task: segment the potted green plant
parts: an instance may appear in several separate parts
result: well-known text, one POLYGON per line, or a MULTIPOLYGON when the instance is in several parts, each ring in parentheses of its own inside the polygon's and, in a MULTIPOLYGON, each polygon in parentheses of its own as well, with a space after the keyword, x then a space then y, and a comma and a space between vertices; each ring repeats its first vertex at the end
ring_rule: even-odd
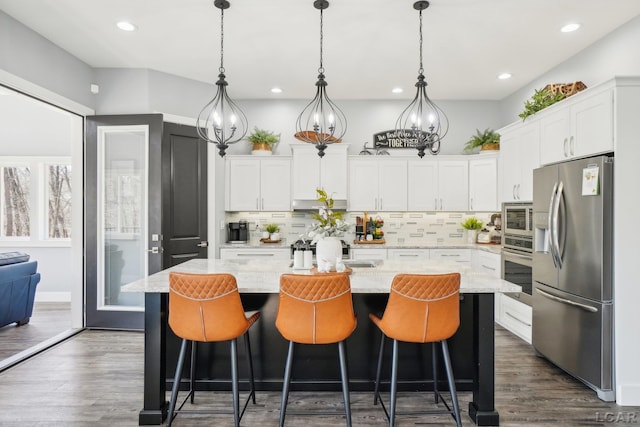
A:
POLYGON ((467 230, 467 243, 475 243, 477 238, 478 231, 483 228, 483 222, 479 220, 473 216, 468 218, 464 221, 461 224, 464 229, 467 230))
POLYGON ((276 134, 270 131, 254 127, 254 131, 245 139, 252 144, 252 154, 263 155, 270 155, 275 145, 279 142, 280 138, 280 134, 276 134))
POLYGON ((476 133, 466 144, 463 151, 470 151, 478 147, 482 150, 499 150, 500 138, 500 134, 496 132, 491 129, 487 128, 482 132, 476 129, 476 133))
POLYGON ((279 227, 277 224, 271 223, 273 224, 267 224, 265 227, 265 231, 269 233, 269 239, 273 241, 277 241, 280 240, 279 227))
POLYGON ((529 116, 565 98, 565 95, 560 91, 554 93, 550 88, 545 87, 545 88, 538 90, 534 90, 534 93, 531 98, 525 102, 524 111, 518 115, 524 120, 529 116))

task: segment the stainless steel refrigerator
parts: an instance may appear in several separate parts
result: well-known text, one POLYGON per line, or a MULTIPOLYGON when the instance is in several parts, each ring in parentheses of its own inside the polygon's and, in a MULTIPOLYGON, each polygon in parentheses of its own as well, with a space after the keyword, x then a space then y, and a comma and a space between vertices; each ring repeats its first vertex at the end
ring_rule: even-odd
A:
POLYGON ((613 276, 612 272, 613 254, 613 157, 599 156, 534 169, 533 198, 534 232, 532 322, 532 343, 537 352, 596 391, 599 398, 606 401, 615 401, 613 343, 613 276))

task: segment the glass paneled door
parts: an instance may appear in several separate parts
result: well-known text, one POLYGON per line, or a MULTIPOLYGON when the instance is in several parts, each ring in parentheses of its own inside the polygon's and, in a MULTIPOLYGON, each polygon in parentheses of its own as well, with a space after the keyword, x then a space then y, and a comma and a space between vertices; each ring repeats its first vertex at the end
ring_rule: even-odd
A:
POLYGON ((141 293, 122 292, 121 287, 162 269, 161 198, 161 159, 162 115, 109 116, 87 116, 86 161, 85 233, 86 239, 86 327, 126 329, 143 329, 145 296, 141 293))

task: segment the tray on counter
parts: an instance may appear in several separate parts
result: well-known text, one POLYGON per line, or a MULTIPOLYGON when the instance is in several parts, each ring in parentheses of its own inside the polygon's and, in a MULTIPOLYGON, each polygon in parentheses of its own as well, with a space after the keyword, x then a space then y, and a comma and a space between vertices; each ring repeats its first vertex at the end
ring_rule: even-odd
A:
POLYGON ((264 238, 262 238, 261 237, 260 242, 265 243, 280 243, 282 239, 274 240, 264 238))
POLYGON ((366 240, 354 240, 354 244, 384 244, 387 242, 383 239, 376 239, 368 241, 366 240))

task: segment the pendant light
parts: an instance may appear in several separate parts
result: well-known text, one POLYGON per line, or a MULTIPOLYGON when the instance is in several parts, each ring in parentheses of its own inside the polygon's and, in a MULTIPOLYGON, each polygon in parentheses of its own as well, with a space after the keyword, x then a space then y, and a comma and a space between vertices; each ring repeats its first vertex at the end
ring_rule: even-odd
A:
POLYGON ((318 71, 318 79, 316 83, 316 94, 310 103, 306 106, 298 117, 296 124, 296 132, 295 137, 302 141, 315 144, 318 151, 318 156, 323 157, 328 144, 340 142, 346 131, 347 127, 347 123, 345 115, 335 103, 328 97, 326 89, 327 83, 325 79, 323 63, 323 10, 329 7, 329 2, 325 0, 316 0, 313 4, 316 9, 320 10, 320 63, 318 71))
POLYGON ((224 10, 230 7, 230 3, 226 0, 214 0, 214 6, 220 10, 220 64, 218 78, 216 83, 217 91, 212 100, 206 104, 199 114, 196 125, 200 138, 216 145, 220 156, 224 157, 229 146, 243 139, 247 132, 247 120, 245 115, 227 94, 228 83, 225 79, 225 70, 223 65, 224 51, 224 10))
POLYGON ((426 91, 427 83, 424 76, 423 59, 422 11, 429 7, 429 1, 416 1, 413 6, 419 13, 419 71, 418 80, 415 85, 417 89, 415 97, 410 104, 406 107, 397 120, 396 125, 396 135, 401 140, 415 144, 420 158, 424 157, 426 149, 433 155, 439 154, 441 141, 448 131, 449 123, 446 115, 428 96, 426 91))

